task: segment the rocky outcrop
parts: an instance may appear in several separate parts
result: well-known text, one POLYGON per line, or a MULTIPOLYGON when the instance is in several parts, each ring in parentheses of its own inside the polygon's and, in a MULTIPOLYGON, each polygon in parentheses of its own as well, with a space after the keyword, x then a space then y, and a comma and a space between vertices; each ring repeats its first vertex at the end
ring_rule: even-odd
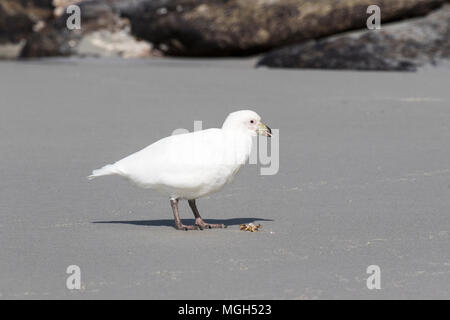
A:
MULTIPOLYGON (((115 54, 121 56, 146 56, 161 52, 167 55, 190 56, 217 56, 246 55, 263 52, 279 47, 312 39, 318 39, 344 31, 365 27, 368 16, 366 12, 368 6, 373 4, 373 0, 178 0, 54 0, 56 6, 52 20, 34 27, 34 32, 27 36, 27 41, 21 52, 21 57, 38 57, 94 54, 103 55, 115 54), (64 6, 75 3, 81 8, 81 30, 69 30, 65 24, 70 15, 65 12, 64 6)), ((425 15, 433 9, 442 5, 446 0, 377 0, 377 5, 381 7, 381 17, 384 22, 425 15)), ((46 0, 0 0, 1 3, 42 3, 46 0)))
POLYGON ((24 39, 33 32, 33 28, 39 27, 39 23, 49 20, 53 15, 53 7, 52 0, 0 0, 0 43, 17 43, 24 39))
MULTIPOLYGON (((312 39, 316 39, 349 30, 365 27, 368 15, 366 11, 368 6, 374 4, 374 0, 260 0, 256 1, 242 0, 138 0, 135 7, 122 10, 122 14, 129 18, 134 36, 148 40, 168 55, 193 56, 214 56, 245 55, 263 52, 271 49, 312 39)), ((443 4, 445 0, 379 0, 375 3, 380 6, 382 22, 386 22, 411 17, 423 15, 443 4)))
POLYGON ((443 7, 433 12, 426 17, 392 25, 382 26, 381 30, 377 30, 346 34, 309 42, 276 50, 266 55, 258 62, 258 66, 263 66, 285 68, 315 68, 338 69, 375 70, 387 70, 412 71, 425 64, 435 64, 444 59, 450 59, 450 4, 443 7))
POLYGON ((21 58, 36 57, 59 56, 68 56, 73 55, 84 56, 88 55, 99 56, 109 56, 138 57, 152 55, 152 47, 148 42, 136 40, 130 33, 130 27, 128 19, 120 17, 120 12, 116 9, 115 4, 128 1, 110 0, 89 0, 76 3, 80 7, 81 17, 81 29, 77 30, 68 30, 66 23, 70 15, 64 10, 59 10, 59 15, 42 30, 34 33, 30 36, 21 52, 21 58))

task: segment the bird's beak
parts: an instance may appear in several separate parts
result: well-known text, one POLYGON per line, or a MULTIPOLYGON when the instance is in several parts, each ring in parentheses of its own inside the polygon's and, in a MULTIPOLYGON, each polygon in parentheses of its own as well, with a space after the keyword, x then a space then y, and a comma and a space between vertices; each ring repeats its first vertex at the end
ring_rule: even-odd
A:
POLYGON ((258 124, 257 130, 257 134, 260 135, 270 137, 272 136, 272 132, 270 128, 263 123, 262 122, 258 124))

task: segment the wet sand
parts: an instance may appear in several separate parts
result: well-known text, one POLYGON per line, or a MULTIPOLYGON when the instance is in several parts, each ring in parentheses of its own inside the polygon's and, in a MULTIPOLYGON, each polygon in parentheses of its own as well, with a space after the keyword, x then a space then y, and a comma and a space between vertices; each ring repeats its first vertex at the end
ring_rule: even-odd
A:
MULTIPOLYGON (((143 60, 139 61, 59 59, 53 60, 0 63, 0 299, 100 299, 104 298, 195 299, 315 299, 450 298, 450 92, 448 85, 450 69, 429 69, 414 73, 355 72, 252 69, 253 60, 143 60), (260 176, 258 166, 249 165, 243 168, 234 182, 221 192, 198 201, 199 210, 206 220, 228 224, 228 229, 183 232, 174 230, 169 200, 153 191, 140 189, 115 176, 89 181, 85 178, 92 170, 134 152, 179 128, 193 129, 193 120, 202 120, 204 128, 220 126, 228 113, 247 106, 258 112, 270 127, 280 129, 280 169, 277 175, 260 176), (67 290, 66 267, 77 264, 81 269, 82 290, 67 290), (377 264, 381 269, 381 290, 369 290, 366 286, 366 267, 377 264), (262 230, 254 233, 239 231, 239 223, 262 223, 262 230)), ((187 224, 194 221, 186 202, 179 209, 187 224)))

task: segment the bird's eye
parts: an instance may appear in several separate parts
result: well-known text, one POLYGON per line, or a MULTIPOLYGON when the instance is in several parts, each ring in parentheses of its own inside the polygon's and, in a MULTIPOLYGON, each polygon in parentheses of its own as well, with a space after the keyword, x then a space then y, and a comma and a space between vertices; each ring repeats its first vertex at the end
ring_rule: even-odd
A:
POLYGON ((254 122, 254 120, 251 120, 250 123, 253 124, 254 122))

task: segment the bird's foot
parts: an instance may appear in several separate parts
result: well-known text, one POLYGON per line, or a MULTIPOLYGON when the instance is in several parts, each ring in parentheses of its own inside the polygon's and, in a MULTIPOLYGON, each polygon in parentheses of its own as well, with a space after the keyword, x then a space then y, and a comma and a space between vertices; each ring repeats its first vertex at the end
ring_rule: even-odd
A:
POLYGON ((212 224, 206 223, 201 219, 196 218, 195 226, 199 226, 197 227, 201 229, 200 230, 206 229, 219 228, 226 228, 227 226, 223 224, 212 224))
POLYGON ((195 225, 189 225, 179 224, 174 227, 178 230, 182 230, 186 231, 191 230, 198 230, 200 229, 199 226, 195 225))

